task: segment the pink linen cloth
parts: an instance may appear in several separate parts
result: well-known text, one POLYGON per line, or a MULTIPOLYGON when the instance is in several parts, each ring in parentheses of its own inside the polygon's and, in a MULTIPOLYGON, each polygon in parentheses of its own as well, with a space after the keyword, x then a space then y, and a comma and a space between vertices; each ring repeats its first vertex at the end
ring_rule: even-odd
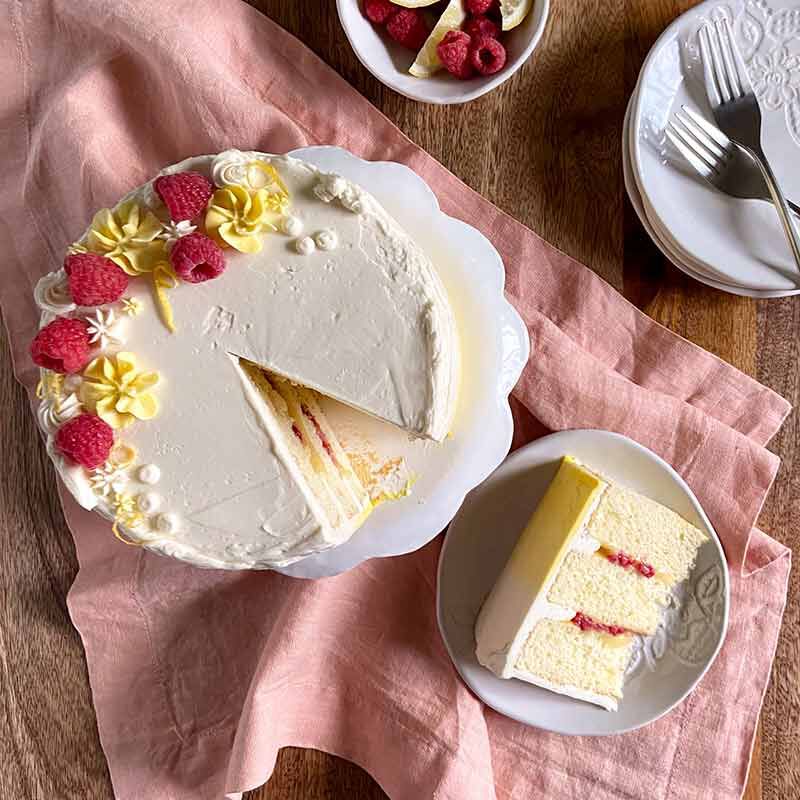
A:
POLYGON ((268 780, 280 746, 299 745, 336 753, 365 767, 395 800, 488 800, 514 798, 694 798, 727 800, 740 797, 783 611, 790 565, 789 551, 753 527, 779 463, 764 447, 789 411, 784 399, 650 320, 595 275, 478 196, 416 146, 299 42, 238 0, 8 0, 0 18, 0 69, 6 86, 0 135, 7 175, 0 191, 3 256, 1 293, 19 380, 32 392, 37 376, 26 352, 39 318, 30 292, 40 275, 59 266, 67 244, 82 232, 92 214, 173 161, 234 146, 278 152, 317 142, 341 145, 368 159, 397 160, 410 166, 433 187, 444 210, 480 228, 499 250, 507 267, 507 294, 529 326, 533 355, 513 396, 517 445, 551 429, 602 427, 629 435, 664 456, 692 486, 716 527, 729 557, 732 580, 731 619, 727 640, 713 668, 687 700, 659 722, 631 734, 604 738, 567 738, 528 728, 487 710, 460 682, 439 638, 433 609, 439 540, 408 556, 374 560, 335 578, 309 582, 273 574, 202 571, 116 542, 106 523, 61 494, 81 565, 69 598, 70 613, 84 640, 101 738, 117 796, 126 800, 194 800, 235 795, 268 780))

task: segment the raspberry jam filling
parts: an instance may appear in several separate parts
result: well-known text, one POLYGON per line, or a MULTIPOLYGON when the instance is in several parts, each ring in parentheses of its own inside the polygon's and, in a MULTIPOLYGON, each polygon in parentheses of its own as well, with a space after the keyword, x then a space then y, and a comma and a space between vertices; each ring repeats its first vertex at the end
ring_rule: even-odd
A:
POLYGON ((594 631, 606 633, 613 636, 618 636, 628 633, 627 629, 621 626, 609 625, 599 622, 581 612, 577 612, 571 620, 572 624, 576 625, 582 631, 594 630, 594 631))
POLYGON ((319 423, 307 406, 304 403, 301 407, 302 412, 311 422, 323 447, 335 466, 339 467, 339 466, 331 445, 324 433, 319 423))
POLYGON ((303 438, 302 433, 296 424, 297 423, 292 423, 292 431, 297 438, 300 442, 303 442, 303 438))
POLYGON ((633 568, 643 576, 647 578, 655 577, 656 571, 652 565, 634 558, 622 551, 613 551, 603 548, 602 553, 610 562, 624 568, 633 568))

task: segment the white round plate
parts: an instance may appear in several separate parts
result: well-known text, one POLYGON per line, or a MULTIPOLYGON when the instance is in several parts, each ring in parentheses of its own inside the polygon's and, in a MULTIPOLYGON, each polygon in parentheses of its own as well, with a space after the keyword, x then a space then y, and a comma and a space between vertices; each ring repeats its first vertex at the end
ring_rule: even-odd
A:
POLYGON ((785 192, 794 199, 800 197, 800 173, 793 167, 800 152, 800 78, 792 64, 797 55, 799 5, 777 8, 772 0, 749 4, 739 0, 730 3, 706 2, 685 13, 664 31, 647 57, 641 73, 630 127, 633 165, 650 220, 668 235, 677 248, 729 283, 753 290, 785 293, 799 288, 800 275, 794 264, 774 208, 766 202, 735 199, 712 189, 685 165, 681 156, 668 145, 664 132, 671 113, 685 103, 711 118, 704 90, 696 33, 708 20, 724 16, 730 20, 757 93, 762 111, 762 143, 785 192))
POLYGON ((636 101, 636 88, 627 106, 623 127, 622 157, 624 182, 632 205, 643 227, 666 258, 680 270, 699 282, 725 292, 756 299, 766 299, 799 294, 800 290, 788 291, 761 291, 735 285, 729 282, 719 275, 707 270, 687 253, 680 252, 676 244, 669 240, 668 232, 658 227, 654 219, 649 218, 645 202, 641 195, 632 164, 630 127, 631 111, 636 101))
POLYGON ((380 505, 350 540, 333 548, 277 570, 293 577, 316 578, 338 574, 372 557, 400 555, 420 548, 445 528, 469 491, 487 477, 508 454, 514 426, 507 398, 528 359, 530 346, 526 326, 504 296, 504 263, 490 242, 472 227, 443 213, 432 190, 411 169, 398 163, 365 161, 337 147, 308 147, 289 153, 327 171, 337 172, 367 189, 377 198, 432 259, 446 287, 456 315, 460 341, 462 369, 458 406, 451 437, 441 444, 409 439, 407 433, 337 404, 326 406, 336 424, 359 430, 386 456, 403 456, 417 479, 409 497, 380 505))
POLYGON ((549 12, 549 0, 535 0, 531 11, 518 27, 502 35, 501 40, 507 51, 507 63, 497 74, 490 76, 479 76, 462 81, 443 71, 430 78, 416 78, 407 72, 417 54, 394 41, 380 28, 371 22, 364 14, 361 0, 337 0, 337 11, 345 33, 357 57, 369 72, 391 89, 411 99, 434 104, 459 104, 478 98, 501 84, 515 73, 530 56, 541 38, 549 12))
POLYGON ((450 526, 439 561, 437 612, 440 629, 450 656, 464 681, 481 700, 502 714, 524 723, 564 735, 605 735, 626 732, 653 722, 684 700, 712 664, 726 635, 729 604, 729 577, 723 549, 709 521, 690 489, 677 473, 657 455, 627 437, 601 430, 573 430, 548 435, 514 452, 487 481, 470 493, 450 526), (652 637, 640 638, 628 675, 617 713, 513 679, 502 680, 477 662, 475 655, 474 624, 481 605, 499 575, 522 530, 555 473, 561 458, 568 454, 600 470, 611 478, 668 506, 707 533, 711 539, 700 548, 695 569, 677 591, 683 602, 666 610, 664 623, 652 637))

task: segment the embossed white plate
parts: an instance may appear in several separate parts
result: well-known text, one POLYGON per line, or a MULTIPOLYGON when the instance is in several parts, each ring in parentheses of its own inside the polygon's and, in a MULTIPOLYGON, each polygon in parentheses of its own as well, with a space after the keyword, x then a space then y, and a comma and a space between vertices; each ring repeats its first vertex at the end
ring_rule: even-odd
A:
POLYGON ((573 430, 548 435, 514 452, 490 478, 469 494, 450 526, 439 560, 437 611, 440 629, 449 653, 462 678, 480 699, 497 711, 521 722, 561 734, 604 735, 626 732, 653 722, 681 702, 693 689, 715 659, 725 637, 729 605, 729 577, 723 549, 708 518, 686 483, 666 462, 645 447, 622 435, 600 430, 573 430), (521 531, 555 473, 560 458, 569 453, 612 478, 668 506, 709 534, 710 540, 700 548, 695 569, 676 593, 682 600, 666 610, 664 622, 655 635, 641 639, 632 662, 617 713, 516 680, 502 680, 478 663, 475 657, 474 625, 479 609, 503 567, 521 531))
POLYGON ((508 454, 514 426, 507 398, 528 359, 530 346, 526 327, 503 293, 505 274, 503 262, 491 243, 476 229, 443 213, 430 187, 407 166, 390 162, 367 162, 337 147, 308 147, 289 153, 327 171, 338 172, 370 191, 421 246, 432 259, 446 287, 456 315, 462 358, 462 371, 458 407, 451 437, 440 445, 420 440, 412 441, 402 431, 337 404, 325 406, 338 425, 356 427, 385 454, 403 456, 417 478, 411 496, 379 506, 350 540, 339 546, 277 570, 294 577, 315 578, 338 574, 369 558, 404 554, 422 547, 445 528, 461 504, 466 493, 487 477, 508 454))
POLYGON ((635 89, 628 104, 623 125, 622 157, 624 181, 630 201, 641 223, 651 238, 667 259, 683 272, 698 281, 716 289, 741 296, 762 299, 798 294, 800 290, 790 291, 762 291, 750 289, 725 282, 722 277, 707 271, 687 253, 681 252, 675 244, 669 240, 667 232, 657 227, 656 222, 648 217, 644 200, 641 195, 632 163, 631 152, 630 131, 631 109, 635 105, 637 89, 635 89))
POLYGON ((766 202, 734 199, 709 187, 685 165, 681 156, 665 141, 664 130, 671 113, 685 103, 710 116, 703 86, 697 43, 697 30, 710 19, 729 18, 758 96, 762 114, 762 142, 785 192, 795 200, 800 197, 800 174, 794 167, 800 152, 800 4, 775 0, 714 2, 701 3, 675 21, 657 40, 642 69, 631 121, 633 166, 650 222, 676 250, 690 255, 704 270, 724 282, 757 291, 788 293, 800 287, 800 275, 792 260, 774 209, 766 202))

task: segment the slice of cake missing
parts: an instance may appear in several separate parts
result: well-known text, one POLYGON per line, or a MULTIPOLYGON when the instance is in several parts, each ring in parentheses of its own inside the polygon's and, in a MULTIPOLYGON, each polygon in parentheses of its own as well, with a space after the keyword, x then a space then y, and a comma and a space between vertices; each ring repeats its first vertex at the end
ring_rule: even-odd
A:
POLYGON ((654 634, 672 587, 687 577, 706 535, 669 508, 609 481, 566 456, 518 541, 504 569, 483 606, 476 624, 477 655, 479 662, 503 678, 517 678, 616 711, 635 633, 654 634))

